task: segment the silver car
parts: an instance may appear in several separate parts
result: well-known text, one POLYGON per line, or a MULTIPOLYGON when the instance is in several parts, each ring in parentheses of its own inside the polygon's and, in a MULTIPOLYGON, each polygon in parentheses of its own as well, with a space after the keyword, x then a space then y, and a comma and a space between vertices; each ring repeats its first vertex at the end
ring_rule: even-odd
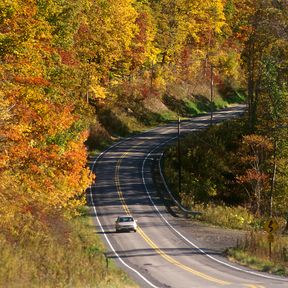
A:
POLYGON ((126 216, 118 216, 116 221, 115 226, 116 232, 125 231, 132 231, 136 232, 137 226, 137 220, 135 220, 132 216, 128 215, 124 215, 126 216))

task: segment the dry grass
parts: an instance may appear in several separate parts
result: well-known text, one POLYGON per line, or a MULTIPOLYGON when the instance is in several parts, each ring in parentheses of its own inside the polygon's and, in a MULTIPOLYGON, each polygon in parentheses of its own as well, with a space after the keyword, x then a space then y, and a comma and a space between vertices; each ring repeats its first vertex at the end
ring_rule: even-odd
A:
POLYGON ((89 222, 89 218, 81 216, 68 223, 63 220, 54 218, 50 221, 51 227, 46 227, 41 231, 31 231, 31 233, 21 233, 17 242, 9 240, 2 235, 0 238, 0 287, 85 287, 117 288, 128 287, 136 287, 126 274, 115 267, 111 260, 108 261, 108 269, 104 253, 104 249, 103 245, 89 222))
POLYGON ((247 234, 246 238, 243 242, 239 244, 239 247, 229 250, 228 254, 231 260, 237 262, 241 264, 260 271, 267 272, 275 274, 284 276, 288 276, 288 237, 280 234, 276 235, 274 240, 271 244, 271 259, 269 256, 269 245, 268 236, 266 232, 258 232, 252 231, 247 234))

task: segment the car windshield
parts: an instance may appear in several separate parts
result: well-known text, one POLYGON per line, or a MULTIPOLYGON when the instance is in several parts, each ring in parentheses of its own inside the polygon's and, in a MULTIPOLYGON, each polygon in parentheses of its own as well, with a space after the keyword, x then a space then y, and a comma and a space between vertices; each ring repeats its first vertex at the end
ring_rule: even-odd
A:
POLYGON ((119 217, 118 220, 118 222, 133 222, 134 221, 132 217, 119 217))

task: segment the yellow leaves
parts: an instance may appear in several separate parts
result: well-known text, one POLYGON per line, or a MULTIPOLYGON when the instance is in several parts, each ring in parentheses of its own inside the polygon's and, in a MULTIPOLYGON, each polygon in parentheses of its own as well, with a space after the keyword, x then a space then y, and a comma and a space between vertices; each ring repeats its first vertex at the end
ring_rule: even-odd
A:
POLYGON ((171 55, 178 55, 188 43, 194 48, 195 41, 199 45, 204 45, 206 51, 208 46, 212 45, 213 38, 218 34, 222 34, 222 30, 226 24, 226 21, 224 11, 224 4, 222 0, 205 0, 201 1, 195 0, 189 1, 183 0, 177 1, 165 0, 158 3, 151 4, 156 11, 153 11, 155 19, 157 19, 157 24, 158 32, 156 40, 160 48, 167 53, 167 58, 171 55))
POLYGON ((233 79, 237 79, 243 80, 241 79, 245 76, 241 73, 240 65, 241 61, 240 54, 234 51, 229 51, 222 50, 221 52, 220 50, 216 58, 213 62, 220 67, 221 67, 221 74, 223 78, 225 77, 229 77, 233 79))
POLYGON ((220 33, 222 32, 222 28, 225 24, 225 20, 223 0, 213 0, 211 4, 210 16, 211 22, 213 26, 215 33, 220 33))
MULTIPOLYGON (((27 133, 31 133, 33 130, 32 126, 28 123, 22 123, 16 126, 15 127, 17 131, 19 136, 21 135, 25 137, 26 132, 27 133)), ((17 137, 16 139, 14 138, 15 139, 11 138, 14 140, 17 140, 17 137)), ((22 138, 18 138, 19 141, 22 138)))
POLYGON ((4 22, 6 21, 4 20, 11 18, 17 10, 21 6, 20 1, 2 0, 0 3, 0 24, 4 22))
POLYGON ((132 5, 133 1, 129 0, 112 0, 110 6, 111 4, 110 13, 110 23, 112 24, 109 30, 114 30, 113 32, 118 34, 119 38, 114 40, 121 40, 117 43, 124 45, 123 48, 128 48, 131 40, 134 34, 136 27, 135 22, 137 14, 135 10, 132 5))
POLYGON ((9 161, 9 156, 5 153, 4 155, 3 151, 1 151, 0 158, 0 170, 6 167, 7 167, 7 165, 9 161))
MULTIPOLYGON (((11 111, 13 109, 14 105, 9 105, 9 101, 6 100, 4 94, 0 89, 0 128, 3 127, 5 121, 7 121, 12 118, 11 111)), ((0 141, 1 139, 1 133, 0 135, 0 141)))
MULTIPOLYGON (((132 1, 128 0, 117 0, 113 1, 106 1, 105 5, 99 1, 92 1, 89 11, 80 27, 76 38, 78 46, 83 55, 87 57, 84 61, 88 61, 88 59, 93 58, 93 62, 96 68, 101 71, 106 72, 108 68, 110 68, 113 63, 121 58, 124 51, 128 49, 137 27, 134 23, 136 18, 137 14, 132 5, 132 1)), ((104 76, 98 72, 98 77, 104 76)))
POLYGON ((105 99, 107 94, 106 90, 103 86, 99 85, 99 81, 98 77, 94 76, 92 76, 90 82, 90 88, 93 94, 93 98, 96 99, 105 99))

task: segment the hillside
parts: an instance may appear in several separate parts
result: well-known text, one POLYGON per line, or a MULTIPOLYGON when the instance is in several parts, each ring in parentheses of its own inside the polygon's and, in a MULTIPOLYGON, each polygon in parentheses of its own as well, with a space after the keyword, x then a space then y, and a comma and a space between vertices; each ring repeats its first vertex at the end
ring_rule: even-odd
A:
MULTIPOLYGON (((88 153, 95 153, 119 138, 177 118, 194 115, 236 102, 245 100, 248 104, 247 137, 238 139, 239 143, 244 139, 247 147, 261 147, 265 150, 259 166, 255 167, 246 159, 241 180, 248 188, 248 195, 254 195, 259 201, 258 213, 264 213, 269 201, 271 213, 287 211, 288 184, 287 165, 288 154, 287 115, 288 69, 287 0, 209 0, 205 1, 193 0, 74 0, 68 1, 54 0, 46 1, 2 0, 0 4, 0 217, 1 244, 0 255, 6 261, 0 263, 0 283, 13 282, 27 268, 27 284, 32 279, 44 277, 46 266, 40 266, 39 262, 51 264, 48 253, 34 259, 39 250, 54 249, 59 252, 59 270, 64 269, 63 239, 72 239, 71 252, 75 246, 87 265, 92 261, 97 267, 99 261, 103 270, 105 265, 98 259, 93 262, 85 244, 79 244, 71 221, 83 217, 82 211, 86 204, 85 191, 98 176, 93 175, 87 166, 88 153), (59 229, 53 230, 55 218, 59 219, 59 229), (14 253, 16 247, 21 247, 19 254, 14 253), (32 263, 25 260, 32 258, 32 263)), ((55 271, 47 285, 52 286, 58 275, 55 271)), ((63 277, 63 288, 71 280, 63 277)), ((79 273, 75 283, 84 275, 74 267, 79 273)), ((258 157, 257 152, 250 160, 258 157)))

